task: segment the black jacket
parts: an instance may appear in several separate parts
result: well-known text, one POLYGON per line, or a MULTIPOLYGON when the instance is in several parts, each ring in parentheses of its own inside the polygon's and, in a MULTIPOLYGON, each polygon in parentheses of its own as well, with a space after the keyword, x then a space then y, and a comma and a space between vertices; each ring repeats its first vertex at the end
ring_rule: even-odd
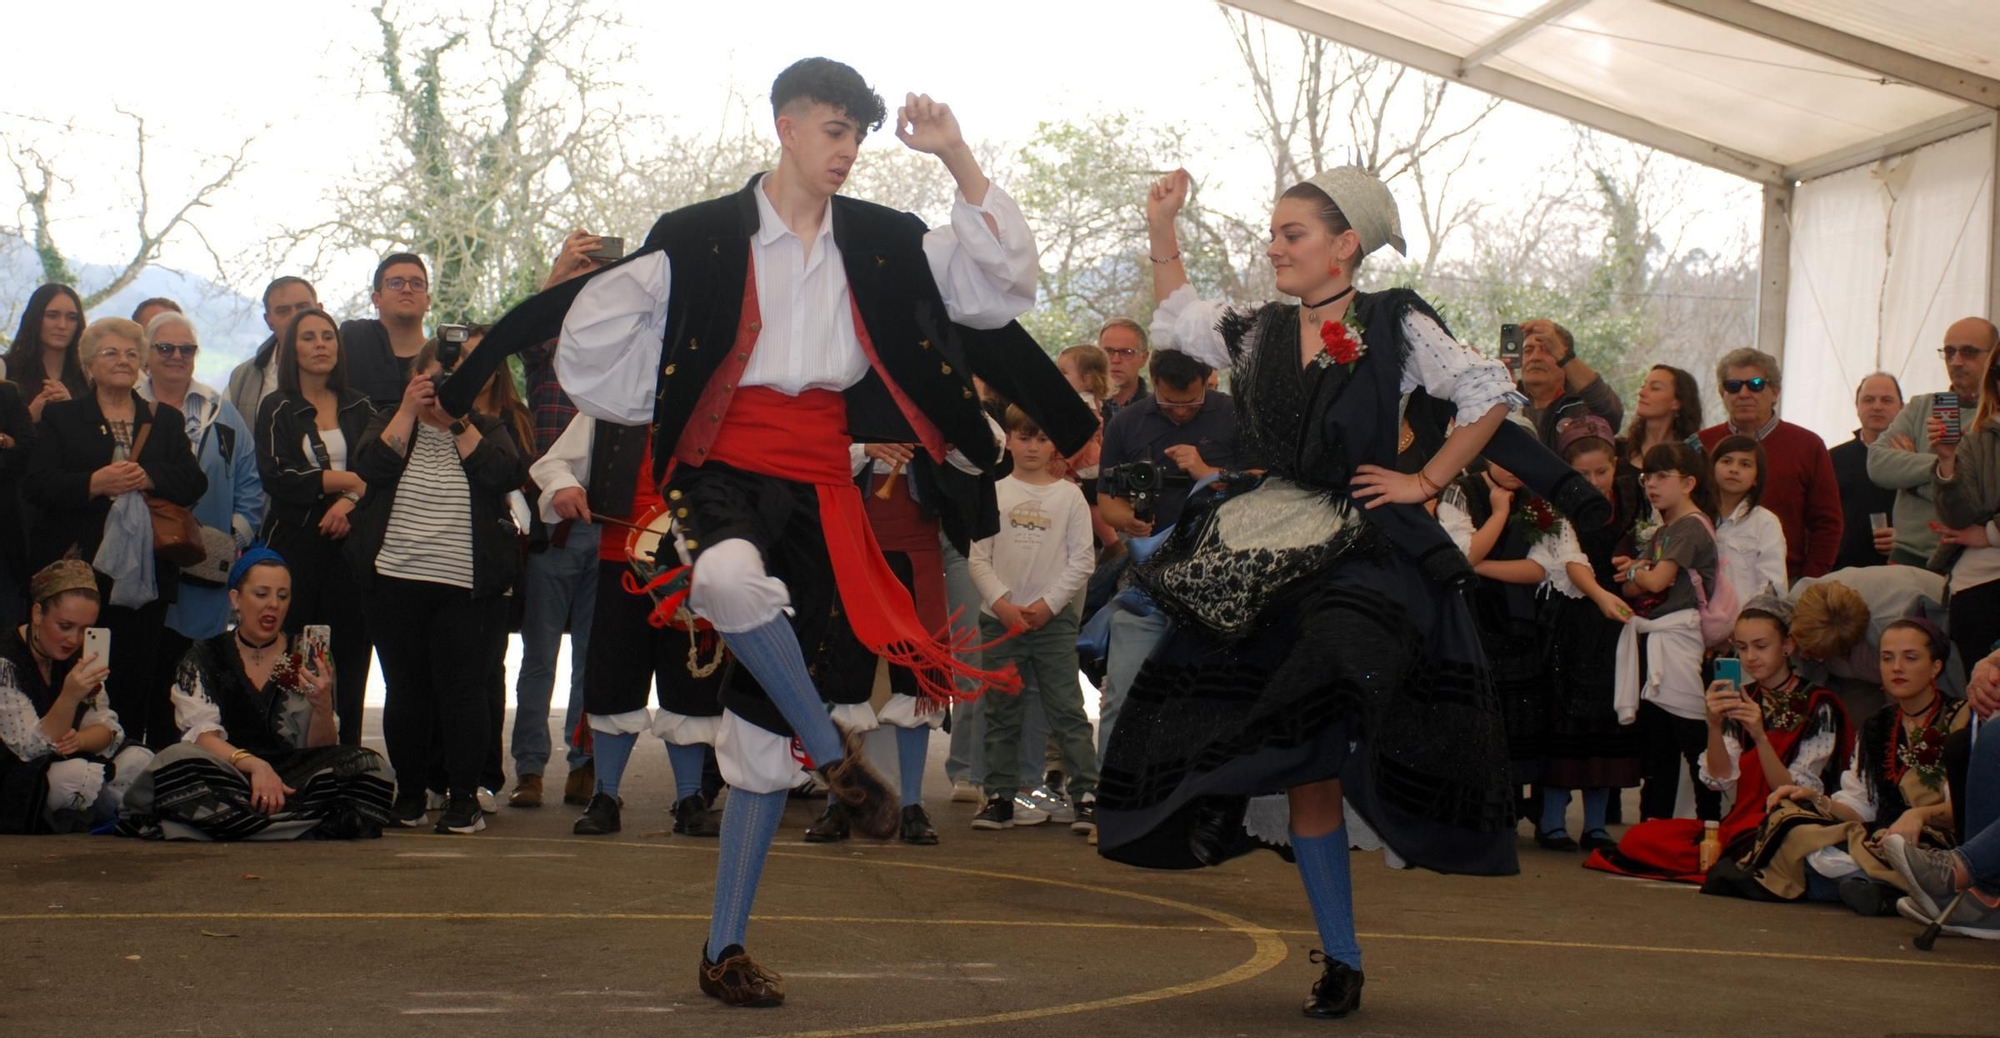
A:
MULTIPOLYGON (((307 433, 317 431, 317 410, 299 394, 280 391, 265 398, 256 416, 254 425, 260 481, 270 501, 261 535, 268 541, 299 530, 315 531, 324 513, 340 496, 322 491, 322 469, 316 456, 305 448, 307 433)), ((357 390, 347 389, 339 398, 338 427, 348 446, 349 466, 376 412, 368 399, 357 390)))
POLYGON ((27 526, 19 497, 19 483, 28 466, 35 439, 35 428, 19 389, 14 383, 0 380, 0 432, 13 440, 11 447, 0 448, 0 566, 4 566, 19 579, 26 579, 27 526))
MULTIPOLYGON (((32 572, 62 557, 72 547, 88 562, 99 548, 112 499, 89 493, 90 475, 113 461, 115 440, 93 392, 80 398, 46 405, 22 488, 24 500, 40 509, 30 540, 28 564, 32 572)), ((149 424, 153 428, 136 460, 153 481, 149 494, 191 508, 206 491, 208 482, 187 438, 182 413, 169 405, 149 403, 135 394, 134 440, 149 424)), ((160 563, 156 568, 160 597, 171 602, 179 568, 160 563)))
MULTIPOLYGON (((469 419, 482 435, 478 446, 461 460, 469 484, 473 530, 473 597, 490 597, 505 594, 517 585, 521 569, 520 535, 506 504, 506 496, 527 482, 527 464, 500 419, 473 413, 469 419)), ((409 447, 398 453, 380 439, 396 412, 378 412, 361 437, 359 449, 351 454, 351 468, 367 482, 371 491, 350 517, 351 530, 344 549, 356 579, 366 589, 376 580, 375 561, 382 547, 395 496, 404 489, 400 481, 409 458, 409 447)))
POLYGON ((408 380, 408 366, 394 354, 386 327, 380 319, 356 319, 343 322, 340 327, 340 337, 347 364, 347 385, 367 396, 376 408, 392 410, 399 406, 408 380))
MULTIPOLYGON (((970 379, 975 373, 1037 420, 1064 453, 1079 451, 1095 433, 1099 423, 1040 347, 1017 322, 991 331, 952 324, 922 248, 926 226, 914 215, 835 195, 830 218, 853 300, 882 365, 933 426, 975 464, 989 470, 1001 460, 970 379)), ((663 471, 738 330, 752 238, 759 225, 754 179, 737 193, 666 213, 654 226, 644 246, 621 263, 652 252, 666 251, 673 269, 655 415, 655 475, 663 471)), ((554 337, 572 300, 599 271, 558 284, 520 304, 500 319, 440 398, 455 415, 468 411, 472 398, 507 355, 554 337)), ((911 442, 917 439, 879 374, 872 370, 847 393, 850 433, 859 442, 911 442)))

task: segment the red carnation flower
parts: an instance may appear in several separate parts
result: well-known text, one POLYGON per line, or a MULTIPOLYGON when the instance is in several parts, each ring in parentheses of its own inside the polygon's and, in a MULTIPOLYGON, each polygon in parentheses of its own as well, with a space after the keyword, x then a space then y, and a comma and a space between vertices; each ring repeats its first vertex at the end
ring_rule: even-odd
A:
POLYGON ((1359 359, 1361 352, 1361 345, 1352 335, 1344 323, 1329 321, 1323 323, 1320 332, 1327 354, 1336 363, 1351 363, 1359 359))

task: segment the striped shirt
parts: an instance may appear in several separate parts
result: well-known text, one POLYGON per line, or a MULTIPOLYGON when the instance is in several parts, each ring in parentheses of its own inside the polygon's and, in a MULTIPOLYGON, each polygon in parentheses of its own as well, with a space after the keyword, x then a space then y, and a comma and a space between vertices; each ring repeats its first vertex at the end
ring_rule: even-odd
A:
POLYGON ((417 422, 411 452, 395 493, 382 545, 374 567, 381 576, 473 589, 473 542, 470 492, 467 478, 450 432, 417 422))

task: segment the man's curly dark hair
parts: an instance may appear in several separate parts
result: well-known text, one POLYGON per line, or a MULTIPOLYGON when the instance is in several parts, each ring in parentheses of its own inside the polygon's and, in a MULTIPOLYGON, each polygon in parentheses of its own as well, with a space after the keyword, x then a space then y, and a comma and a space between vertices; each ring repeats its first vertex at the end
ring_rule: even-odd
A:
POLYGON ((845 64, 823 57, 811 57, 796 62, 776 76, 771 89, 771 101, 775 117, 791 101, 802 99, 835 107, 857 123, 863 136, 881 127, 887 114, 883 99, 869 87, 856 70, 845 64))

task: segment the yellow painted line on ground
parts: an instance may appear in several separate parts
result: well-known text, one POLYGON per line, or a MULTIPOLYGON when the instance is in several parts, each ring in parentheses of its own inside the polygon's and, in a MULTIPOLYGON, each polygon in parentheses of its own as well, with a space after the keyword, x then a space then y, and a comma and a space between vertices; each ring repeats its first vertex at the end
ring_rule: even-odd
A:
MULTIPOLYGON (((545 921, 708 922, 707 913, 574 912, 281 912, 192 911, 186 912, 0 913, 0 922, 308 921, 540 922, 545 921)), ((1951 962, 1925 958, 1897 958, 1534 939, 1378 932, 1361 932, 1358 937, 1369 940, 1701 956, 1882 966, 1898 966, 2000 972, 2000 964, 1951 962)), ((1249 924, 1204 926, 1200 925, 1018 919, 904 918, 879 916, 757 915, 754 922, 778 924, 900 925, 1244 935, 1317 936, 1317 931, 1304 929, 1271 929, 1249 924)))

